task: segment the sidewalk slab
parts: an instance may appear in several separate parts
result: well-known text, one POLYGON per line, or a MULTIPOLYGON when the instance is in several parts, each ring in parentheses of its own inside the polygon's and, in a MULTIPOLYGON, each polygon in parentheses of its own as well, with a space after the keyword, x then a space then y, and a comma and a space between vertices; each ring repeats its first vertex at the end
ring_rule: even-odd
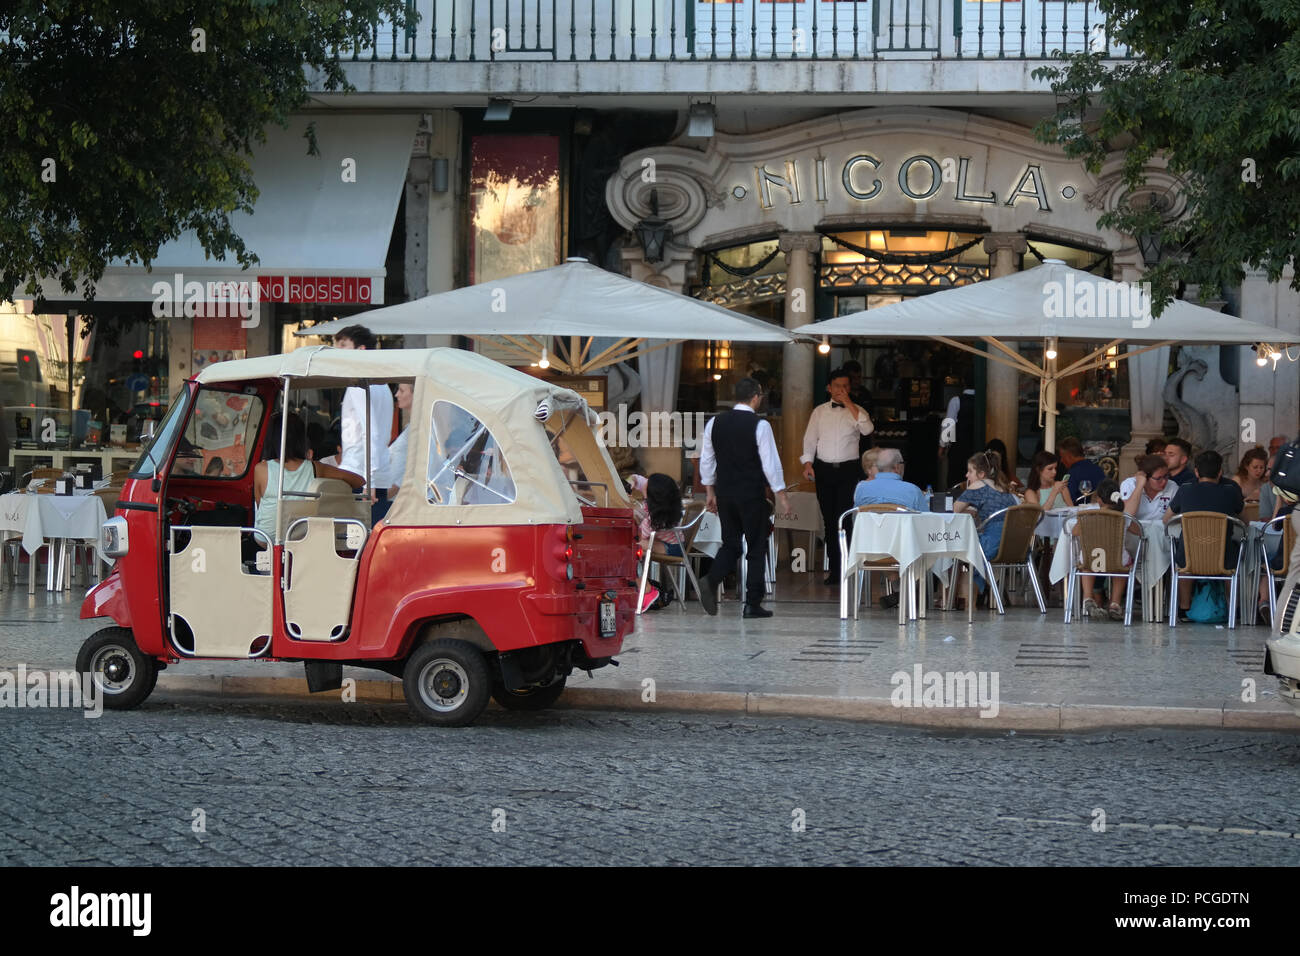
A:
MULTIPOLYGON (((1043 616, 1034 608, 1010 608, 1005 616, 982 610, 970 624, 963 614, 931 611, 928 620, 900 626, 894 613, 864 609, 858 621, 839 621, 836 605, 811 602, 774 602, 775 618, 746 621, 738 616, 738 604, 724 603, 717 618, 704 615, 696 603, 684 611, 675 606, 640 617, 619 658, 620 666, 572 676, 558 707, 636 711, 659 709, 725 714, 800 716, 877 722, 947 730, 1057 732, 1131 726, 1217 727, 1300 732, 1300 719, 1276 696, 1274 680, 1261 672, 1267 627, 1228 629, 1202 626, 1076 622, 1063 625, 1059 608, 1043 616), (958 674, 997 678, 997 716, 982 716, 978 706, 923 706, 918 686, 910 706, 895 706, 895 690, 924 676, 958 674), (1241 701, 1246 679, 1255 680, 1256 702, 1241 701)), ((80 591, 52 595, 0 590, 0 668, 71 670, 82 640, 111 621, 79 621, 80 591)), ((309 696, 301 663, 183 660, 161 673, 158 688, 171 692, 248 696, 282 695, 321 700, 340 699, 338 690, 309 696)), ((346 667, 358 700, 404 702, 401 682, 373 669, 346 667)))

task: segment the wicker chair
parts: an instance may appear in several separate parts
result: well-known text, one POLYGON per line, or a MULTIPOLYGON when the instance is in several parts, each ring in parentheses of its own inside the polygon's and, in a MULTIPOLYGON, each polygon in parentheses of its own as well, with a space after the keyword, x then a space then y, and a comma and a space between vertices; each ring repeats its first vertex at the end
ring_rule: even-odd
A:
POLYGON ((685 511, 681 523, 676 528, 653 532, 649 544, 650 551, 644 555, 636 613, 641 614, 651 563, 676 569, 676 595, 679 605, 685 610, 685 577, 688 575, 698 597, 701 587, 688 557, 695 537, 699 530, 705 510, 704 502, 692 502, 685 511), (661 536, 668 540, 678 537, 682 544, 680 557, 653 553, 654 541, 661 536))
POLYGON ((1240 532, 1240 540, 1246 537, 1246 526, 1237 518, 1217 512, 1186 512, 1174 517, 1167 526, 1167 532, 1170 536, 1171 560, 1171 586, 1169 616, 1170 627, 1177 626, 1178 580, 1183 577, 1194 580, 1226 580, 1229 585, 1228 612, 1228 628, 1235 629, 1239 571, 1241 566, 1240 555, 1234 569, 1225 567, 1225 552, 1231 529, 1240 532), (1181 526, 1185 563, 1180 567, 1172 533, 1176 524, 1181 526))
POLYGON ((1248 524, 1259 520, 1259 502, 1256 500, 1245 504, 1239 517, 1242 522, 1248 524))
POLYGON ((1266 541, 1261 540, 1260 571, 1261 575, 1270 575, 1269 600, 1270 620, 1273 631, 1277 631, 1278 622, 1277 607, 1276 581, 1285 581, 1291 569, 1291 554, 1296 538, 1296 530, 1293 518, 1298 517, 1294 514, 1281 515, 1268 522, 1264 527, 1265 534, 1279 526, 1284 534, 1281 546, 1282 566, 1277 570, 1272 569, 1269 563, 1266 541))
MULTIPOLYGON (((1021 504, 1002 509, 992 514, 979 525, 978 531, 982 532, 991 522, 1000 517, 1005 518, 997 552, 987 556, 988 563, 994 571, 1010 568, 1022 568, 1029 577, 1041 612, 1046 614, 1047 606, 1032 561, 1032 552, 1035 536, 1035 530, 1042 517, 1043 509, 1036 505, 1021 504)), ((1001 593, 994 579, 991 583, 993 596, 999 613, 1005 613, 1001 593)))
MULTIPOLYGON (((857 506, 844 512, 838 521, 841 556, 841 568, 847 582, 849 561, 848 551, 849 539, 844 529, 844 520, 860 513, 904 513, 915 514, 919 512, 901 505, 885 503, 857 506)), ((863 593, 863 575, 867 576, 865 593, 870 594, 870 574, 875 571, 902 571, 897 561, 890 557, 862 561, 863 567, 853 575, 852 596, 854 619, 857 619, 863 593)), ((900 624, 905 620, 904 602, 900 599, 900 624)), ((840 585, 844 588, 844 580, 840 585)))
POLYGON ((1066 624, 1072 620, 1075 602, 1079 598, 1076 580, 1083 576, 1127 579, 1124 625, 1131 626, 1134 595, 1137 584, 1137 573, 1142 554, 1143 542, 1140 524, 1122 512, 1103 510, 1079 512, 1076 518, 1075 535, 1084 566, 1080 567, 1078 561, 1071 561, 1066 587, 1064 618, 1066 624), (1126 529, 1138 535, 1136 549, 1130 566, 1125 568, 1123 561, 1124 543, 1126 529))

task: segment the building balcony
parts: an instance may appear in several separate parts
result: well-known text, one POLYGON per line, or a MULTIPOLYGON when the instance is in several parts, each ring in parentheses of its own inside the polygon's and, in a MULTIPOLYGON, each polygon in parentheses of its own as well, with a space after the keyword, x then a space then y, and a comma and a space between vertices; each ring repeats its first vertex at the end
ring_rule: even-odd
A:
POLYGON ((422 94, 426 105, 453 105, 469 95, 638 95, 645 98, 686 93, 767 95, 1045 93, 1046 85, 1031 78, 1032 70, 1060 52, 1099 51, 1119 61, 1129 52, 1113 43, 1097 3, 1080 0, 582 0, 412 0, 419 21, 403 30, 383 21, 372 28, 371 49, 338 52, 359 91, 372 96, 422 94))

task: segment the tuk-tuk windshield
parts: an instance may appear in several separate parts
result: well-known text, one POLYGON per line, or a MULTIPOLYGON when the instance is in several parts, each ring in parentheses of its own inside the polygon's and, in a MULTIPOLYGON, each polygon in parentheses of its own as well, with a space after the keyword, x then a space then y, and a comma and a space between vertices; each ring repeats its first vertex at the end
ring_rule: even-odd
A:
POLYGON ((160 423, 153 439, 132 467, 130 474, 131 478, 153 478, 169 456, 176 439, 179 436, 190 400, 189 389, 183 389, 174 397, 166 414, 160 423))

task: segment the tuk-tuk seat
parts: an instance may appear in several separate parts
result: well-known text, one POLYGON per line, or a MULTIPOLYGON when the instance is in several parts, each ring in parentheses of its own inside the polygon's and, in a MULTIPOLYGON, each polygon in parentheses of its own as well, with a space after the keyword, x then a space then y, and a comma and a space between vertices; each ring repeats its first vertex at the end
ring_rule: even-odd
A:
MULTIPOLYGON (((370 506, 366 501, 357 499, 351 487, 340 479, 316 478, 309 484, 307 493, 316 497, 286 497, 281 504, 284 509, 283 528, 287 528, 300 518, 315 517, 344 518, 361 521, 368 530, 370 526, 370 506)), ((273 490, 268 488, 267 493, 274 494, 273 490)))
POLYGON ((243 565, 241 540, 244 528, 193 526, 188 528, 173 527, 173 533, 188 531, 189 541, 170 555, 170 609, 173 617, 184 621, 193 636, 192 655, 199 657, 246 658, 269 650, 273 580, 269 573, 248 573, 243 565), (265 640, 263 651, 253 651, 253 645, 265 640))
POLYGON ((349 557, 339 553, 340 543, 345 542, 347 527, 357 520, 318 516, 301 519, 286 533, 285 552, 288 558, 285 585, 283 591, 286 629, 291 637, 301 640, 326 641, 342 639, 347 633, 360 552, 355 549, 349 557))

